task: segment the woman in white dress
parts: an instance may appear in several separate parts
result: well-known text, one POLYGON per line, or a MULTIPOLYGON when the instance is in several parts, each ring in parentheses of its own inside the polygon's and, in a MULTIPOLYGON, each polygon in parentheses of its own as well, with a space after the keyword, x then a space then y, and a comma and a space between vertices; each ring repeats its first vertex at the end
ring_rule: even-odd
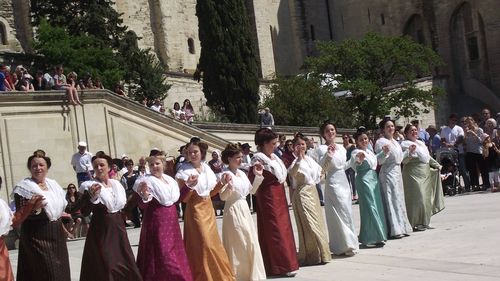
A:
POLYGON ((220 198, 225 202, 222 231, 222 240, 237 280, 243 281, 266 280, 266 274, 258 240, 257 231, 250 210, 246 201, 246 196, 251 193, 255 193, 263 178, 262 173, 264 167, 260 164, 256 164, 253 168, 253 173, 257 176, 252 185, 244 172, 239 169, 242 161, 242 154, 239 145, 229 144, 222 153, 222 160, 228 167, 222 171, 221 179, 224 186, 220 194, 220 198))
POLYGON ((390 120, 385 120, 380 123, 380 127, 383 131, 383 137, 377 140, 375 147, 375 152, 378 156, 378 162, 381 166, 379 176, 381 187, 382 199, 385 206, 386 217, 389 229, 389 237, 395 239, 399 239, 407 235, 412 229, 407 217, 401 169, 401 163, 403 159, 403 152, 401 146, 393 137, 395 129, 394 123, 390 120))
POLYGON ((352 213, 352 200, 351 189, 346 176, 345 171, 347 164, 346 150, 343 146, 335 143, 336 131, 336 127, 334 123, 330 121, 326 121, 321 125, 320 130, 322 136, 325 140, 325 144, 318 147, 319 163, 325 172, 326 176, 325 191, 325 199, 324 197, 326 219, 329 235, 329 240, 330 250, 336 255, 342 255, 353 256, 358 249, 359 245, 352 213))
POLYGON ((299 239, 299 250, 298 257, 300 265, 315 265, 325 263, 331 261, 331 255, 328 243, 328 238, 326 231, 324 216, 322 211, 316 186, 320 181, 322 168, 310 157, 305 154, 307 148, 305 137, 297 135, 293 141, 295 158, 288 169, 289 175, 294 192, 292 200, 292 204, 296 222, 299 239))

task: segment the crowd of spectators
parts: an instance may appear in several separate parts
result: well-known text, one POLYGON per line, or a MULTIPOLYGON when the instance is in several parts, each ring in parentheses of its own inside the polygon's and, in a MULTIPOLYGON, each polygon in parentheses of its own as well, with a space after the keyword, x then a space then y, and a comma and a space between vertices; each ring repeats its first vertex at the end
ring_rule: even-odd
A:
MULTIPOLYGON (((76 72, 71 72, 66 75, 64 73, 64 67, 61 65, 56 66, 52 71, 44 72, 40 70, 36 70, 34 78, 23 65, 18 65, 12 72, 10 67, 0 63, 0 92, 11 92, 15 91, 20 92, 28 92, 50 90, 64 90, 67 95, 68 102, 73 105, 82 105, 77 92, 80 90, 91 89, 104 89, 103 85, 100 79, 98 78, 93 79, 90 73, 86 73, 79 78, 76 72)), ((115 93, 126 96, 121 85, 117 85, 115 93)))
POLYGON ((152 101, 145 98, 142 103, 145 106, 157 112, 168 115, 179 121, 191 124, 194 120, 195 114, 193 107, 189 99, 185 99, 182 106, 182 108, 178 102, 175 102, 172 109, 167 110, 164 105, 164 102, 158 98, 152 101))

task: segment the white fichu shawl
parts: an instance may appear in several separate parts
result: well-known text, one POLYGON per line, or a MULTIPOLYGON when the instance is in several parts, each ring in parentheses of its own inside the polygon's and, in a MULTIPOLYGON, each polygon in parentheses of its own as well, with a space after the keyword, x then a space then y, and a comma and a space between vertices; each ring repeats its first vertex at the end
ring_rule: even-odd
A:
POLYGON ((150 202, 154 198, 162 205, 169 207, 179 200, 180 193, 179 188, 177 183, 174 179, 167 175, 163 174, 162 178, 164 181, 152 175, 147 175, 143 177, 138 178, 133 186, 133 190, 138 193, 139 185, 143 182, 145 182, 149 188, 150 194, 149 198, 143 198, 144 203, 150 202))
POLYGON ((13 215, 11 210, 8 205, 4 200, 0 199, 0 236, 6 235, 10 230, 11 229, 12 221, 12 217, 13 215))
POLYGON ((275 156, 276 155, 271 155, 271 158, 267 156, 263 153, 261 152, 257 152, 252 158, 252 166, 257 162, 261 162, 264 167, 264 171, 265 170, 272 173, 278 180, 281 183, 285 182, 287 175, 287 170, 284 164, 279 157, 275 156))
POLYGON ((108 213, 115 213, 121 210, 125 205, 127 200, 125 190, 119 181, 113 179, 109 179, 111 186, 110 188, 106 187, 105 185, 98 181, 92 180, 83 182, 80 187, 80 192, 82 193, 89 190, 91 186, 97 183, 101 186, 99 194, 96 198, 91 198, 91 203, 96 204, 101 203, 106 206, 108 213))
POLYGON ((45 184, 49 190, 43 191, 39 186, 32 178, 26 178, 18 183, 17 183, 13 191, 13 194, 17 194, 24 198, 29 200, 35 195, 40 195, 44 197, 43 205, 45 205, 43 208, 46 214, 50 221, 55 221, 59 219, 67 206, 67 202, 65 198, 65 193, 62 187, 54 180, 46 178, 45 180, 45 184))
POLYGON ((191 175, 198 175, 198 181, 196 185, 191 187, 192 189, 196 191, 199 196, 204 197, 209 197, 210 193, 217 183, 217 179, 215 175, 209 166, 205 163, 201 163, 201 173, 199 173, 195 167, 193 167, 191 163, 183 163, 174 178, 180 179, 186 182, 191 175))
MULTIPOLYGON (((388 145, 390 152, 387 156, 386 154, 386 159, 393 157, 393 161, 397 164, 401 164, 401 163, 403 159, 403 153, 400 144, 395 140, 394 139, 390 140, 384 137, 378 139, 375 145, 375 152, 378 153, 382 151, 383 150, 383 146, 388 145)), ((380 164, 385 164, 381 162, 380 164)))
POLYGON ((408 140, 404 140, 401 144, 402 149, 405 153, 404 156, 408 155, 409 157, 418 158, 421 162, 425 163, 429 163, 431 157, 429 153, 428 149, 424 142, 417 140, 415 142, 408 140), (412 144, 416 146, 416 150, 411 154, 409 152, 409 148, 412 144))
POLYGON ((351 158, 348 166, 356 170, 356 167, 363 163, 356 163, 356 162, 359 158, 359 154, 364 154, 365 156, 364 162, 365 161, 366 161, 371 169, 376 171, 377 165, 377 157, 372 151, 367 148, 366 150, 359 149, 355 149, 351 154, 351 158))
MULTIPOLYGON (((304 175, 305 179, 305 184, 309 185, 313 185, 318 184, 321 180, 321 175, 322 169, 321 167, 313 158, 306 155, 298 164, 299 165, 298 170, 300 173, 304 175)), ((291 172, 294 168, 294 167, 297 163, 298 159, 296 158, 289 167, 288 171, 291 172)), ((295 188, 296 188, 295 183, 293 183, 294 187, 295 188)))
POLYGON ((228 174, 231 175, 231 179, 233 191, 239 193, 240 197, 244 198, 251 192, 252 186, 246 174, 240 170, 238 169, 235 174, 228 169, 226 167, 220 175, 220 178, 224 178, 224 174, 228 174))

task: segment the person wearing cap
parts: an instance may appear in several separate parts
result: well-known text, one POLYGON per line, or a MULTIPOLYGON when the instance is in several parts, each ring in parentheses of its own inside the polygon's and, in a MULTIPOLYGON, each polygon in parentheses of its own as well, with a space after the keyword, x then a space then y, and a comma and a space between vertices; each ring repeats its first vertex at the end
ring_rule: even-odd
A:
POLYGON ((260 117, 261 121, 261 127, 270 127, 274 126, 274 120, 273 116, 270 112, 270 108, 266 107, 260 117))
POLYGON ((436 126, 430 124, 426 130, 429 135, 429 146, 431 155, 435 156, 435 154, 439 149, 441 146, 441 137, 440 137, 436 128, 436 126))
POLYGON ((71 164, 74 170, 77 174, 77 180, 79 186, 82 182, 92 179, 93 169, 91 161, 93 155, 87 151, 87 143, 81 140, 78 144, 78 151, 73 155, 71 160, 71 164))

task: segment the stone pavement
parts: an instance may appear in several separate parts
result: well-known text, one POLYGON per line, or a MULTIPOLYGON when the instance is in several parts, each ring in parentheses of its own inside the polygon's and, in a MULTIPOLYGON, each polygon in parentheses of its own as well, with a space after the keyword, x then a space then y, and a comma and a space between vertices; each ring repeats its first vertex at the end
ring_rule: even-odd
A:
MULTIPOLYGON (((435 229, 414 233, 408 237, 398 240, 389 240, 384 248, 361 249, 355 257, 335 257, 329 264, 317 266, 301 267, 295 278, 289 280, 301 281, 332 280, 338 281, 345 280, 403 280, 407 281, 416 280, 437 280, 441 281, 456 280, 500 280, 500 193, 479 192, 445 198, 446 209, 434 216, 431 222, 435 229)), ((84 240, 68 241, 68 246, 71 265, 72 280, 78 280, 84 240)), ((140 229, 129 229, 128 234, 135 253, 137 251, 140 229)), ((10 254, 15 273, 17 262, 17 250, 12 250, 10 254)), ((359 205, 354 205, 354 212, 355 220, 359 227, 359 205)), ((220 228, 222 221, 219 216, 217 220, 220 228)), ((292 221, 295 228, 293 215, 291 211, 292 221)))

